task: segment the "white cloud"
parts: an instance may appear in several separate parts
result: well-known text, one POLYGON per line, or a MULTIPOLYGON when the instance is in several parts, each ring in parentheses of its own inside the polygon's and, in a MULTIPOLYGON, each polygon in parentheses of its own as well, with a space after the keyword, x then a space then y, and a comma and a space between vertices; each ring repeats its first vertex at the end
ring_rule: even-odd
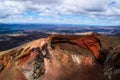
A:
MULTIPOLYGON (((26 11, 38 12, 40 16, 56 16, 56 18, 58 14, 62 14, 69 15, 67 14, 74 15, 88 15, 93 17, 97 16, 112 17, 120 17, 120 0, 0 0, 0 19, 2 18, 6 18, 8 17, 17 15, 18 16, 23 15, 21 14, 26 13, 26 11)), ((32 18, 31 16, 30 19, 32 18)))
POLYGON ((66 9, 66 11, 69 11, 75 13, 73 12, 78 13, 80 13, 88 11, 89 12, 95 12, 104 11, 106 9, 106 5, 108 1, 109 0, 104 1, 106 0, 73 0, 75 1, 71 0, 65 0, 64 3, 65 4, 61 4, 63 5, 59 7, 63 7, 61 8, 66 9))
POLYGON ((24 8, 25 10, 25 6, 19 2, 11 1, 0 1, 0 18, 4 18, 12 15, 18 15, 25 11, 24 8))

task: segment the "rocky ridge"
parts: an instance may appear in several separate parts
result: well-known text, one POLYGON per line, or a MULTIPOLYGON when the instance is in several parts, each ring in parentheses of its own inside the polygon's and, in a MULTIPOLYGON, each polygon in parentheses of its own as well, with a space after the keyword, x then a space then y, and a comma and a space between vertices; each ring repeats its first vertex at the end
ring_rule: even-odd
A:
POLYGON ((107 80, 105 79, 112 80, 116 80, 120 79, 118 75, 120 73, 118 69, 119 69, 119 47, 113 48, 118 45, 120 45, 118 43, 102 35, 98 34, 91 34, 89 35, 73 35, 54 35, 50 36, 47 38, 43 38, 36 40, 33 41, 26 44, 13 49, 1 52, 0 53, 0 79, 3 80, 99 80, 107 80), (117 73, 113 73, 117 71, 117 73))

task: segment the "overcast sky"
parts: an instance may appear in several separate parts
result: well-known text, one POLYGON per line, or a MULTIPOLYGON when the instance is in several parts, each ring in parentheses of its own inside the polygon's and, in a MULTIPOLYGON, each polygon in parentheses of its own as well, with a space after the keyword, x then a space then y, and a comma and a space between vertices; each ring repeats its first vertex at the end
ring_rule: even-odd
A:
POLYGON ((120 25, 120 0, 0 0, 0 22, 5 23, 52 23, 69 24, 77 24, 94 25, 120 25))

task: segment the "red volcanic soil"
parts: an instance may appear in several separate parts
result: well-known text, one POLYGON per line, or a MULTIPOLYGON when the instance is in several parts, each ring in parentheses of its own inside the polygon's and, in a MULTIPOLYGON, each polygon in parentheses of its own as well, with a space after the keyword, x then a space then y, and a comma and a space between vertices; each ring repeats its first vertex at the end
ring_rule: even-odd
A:
MULTIPOLYGON (((109 60, 106 60, 107 55, 111 54, 110 52, 112 48, 110 47, 113 47, 109 44, 110 42, 105 36, 97 34, 93 34, 89 35, 80 36, 60 35, 53 35, 47 38, 44 38, 33 41, 21 46, 7 51, 1 52, 0 53, 0 79, 3 80, 102 80, 109 79, 108 76, 104 75, 105 71, 110 69, 111 67, 109 63, 109 61, 113 58, 111 57, 107 59, 109 60), (105 66, 108 65, 108 67, 105 66), (106 65, 103 64, 105 63, 106 65)), ((119 60, 116 56, 117 61, 116 59, 117 65, 120 62, 117 62, 119 60)), ((113 79, 116 80, 116 78, 113 79)))

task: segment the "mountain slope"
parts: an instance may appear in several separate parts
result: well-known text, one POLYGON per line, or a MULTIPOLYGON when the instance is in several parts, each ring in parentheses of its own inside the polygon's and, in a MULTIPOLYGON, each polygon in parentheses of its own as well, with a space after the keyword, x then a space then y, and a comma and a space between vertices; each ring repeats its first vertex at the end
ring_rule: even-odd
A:
POLYGON ((92 34, 90 35, 79 36, 61 35, 53 35, 47 38, 44 38, 33 41, 21 46, 7 51, 1 52, 0 53, 0 79, 3 80, 49 80, 99 80, 105 80, 104 73, 104 62, 106 61, 106 57, 110 52, 113 46, 119 45, 115 43, 110 39, 102 35, 96 34, 92 34))

